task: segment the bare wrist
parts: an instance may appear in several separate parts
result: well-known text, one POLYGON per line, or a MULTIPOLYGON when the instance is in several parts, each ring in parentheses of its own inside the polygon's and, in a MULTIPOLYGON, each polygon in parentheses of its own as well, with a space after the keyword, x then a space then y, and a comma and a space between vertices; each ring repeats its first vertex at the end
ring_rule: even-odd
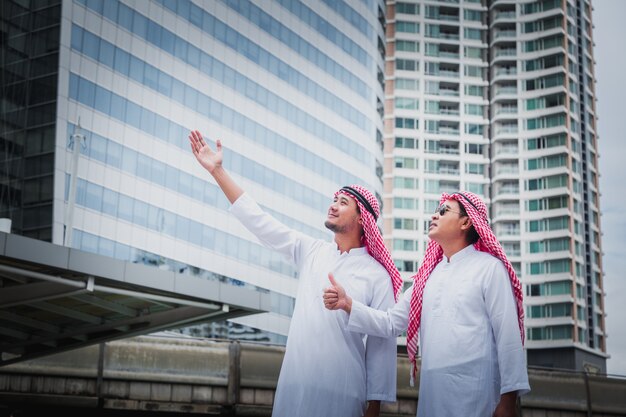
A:
POLYGON ((225 172, 222 165, 217 165, 219 166, 215 166, 213 169, 209 170, 209 173, 214 177, 223 175, 225 172))
POLYGON ((344 311, 345 311, 349 314, 351 313, 352 305, 352 298, 348 296, 347 298, 346 296, 346 306, 344 307, 344 311))

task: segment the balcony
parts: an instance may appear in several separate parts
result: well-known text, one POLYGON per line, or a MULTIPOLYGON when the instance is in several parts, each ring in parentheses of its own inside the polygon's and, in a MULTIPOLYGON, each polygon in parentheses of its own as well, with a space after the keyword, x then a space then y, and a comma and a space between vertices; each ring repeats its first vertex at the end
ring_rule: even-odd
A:
POLYGON ((514 30, 503 30, 501 31, 496 31, 494 35, 494 39, 511 38, 515 38, 516 36, 516 31, 514 30))
POLYGON ((516 55, 517 54, 516 49, 498 49, 497 51, 496 49, 494 56, 495 58, 502 57, 512 57, 516 55))
POLYGON ((441 6, 437 8, 431 7, 426 8, 425 18, 429 19, 445 21, 458 22, 459 20, 459 9, 450 7, 441 7, 441 6))
POLYGON ((495 12, 493 16, 493 21, 503 20, 516 19, 516 14, 515 10, 511 10, 513 11, 503 11, 495 12))
POLYGON ((495 171, 496 175, 507 175, 511 174, 515 175, 519 174, 519 167, 517 166, 499 166, 501 167, 497 167, 495 171))
POLYGON ((458 148, 450 147, 444 147, 440 146, 437 153, 441 154, 454 155, 459 155, 459 150, 458 148))
POLYGON ((438 73, 439 74, 434 74, 436 75, 444 77, 458 78, 459 76, 459 71, 457 70, 448 70, 440 69, 438 73))
POLYGON ((451 175, 458 175, 460 174, 460 170, 458 168, 448 167, 444 167, 440 167, 439 168, 437 172, 438 174, 451 175))
POLYGON ((513 141, 509 141, 507 142, 503 142, 497 143, 495 148, 496 154, 496 155, 505 154, 514 155, 518 154, 519 151, 517 141, 511 142, 513 141))
POLYGON ((519 228, 515 229, 497 229, 495 234, 499 237, 506 237, 519 236, 520 234, 520 229, 519 228))
POLYGON ((459 135, 460 131, 459 128, 450 127, 446 126, 440 126, 437 132, 435 132, 440 134, 447 135, 459 135))
POLYGON ((516 95, 517 93, 517 87, 499 87, 501 88, 496 88, 495 93, 496 96, 505 95, 516 95))
POLYGON ((458 108, 440 108, 439 110, 439 114, 444 115, 459 115, 460 113, 458 108))
POLYGON ((520 211, 519 207, 515 208, 506 208, 498 209, 495 213, 497 217, 504 216, 516 216, 520 215, 520 211))
POLYGON ((517 75, 517 68, 515 67, 499 67, 494 71, 494 75, 497 76, 513 76, 517 75))
MULTIPOLYGON (((514 195, 519 194, 519 186, 502 186, 498 191, 496 197, 500 196, 501 195, 514 195)), ((516 212, 519 213, 519 207, 516 212)))
POLYGON ((517 257, 521 256, 521 250, 519 249, 503 249, 508 257, 517 257))
POLYGON ((448 58, 457 59, 459 58, 459 54, 458 52, 446 51, 442 51, 440 50, 437 56, 443 58, 448 58))
POLYGON ((497 115, 504 114, 517 114, 518 112, 518 107, 516 106, 499 106, 501 107, 497 107, 495 114, 497 115))
POLYGON ((518 126, 516 125, 500 125, 502 126, 497 126, 495 131, 496 135, 505 134, 517 134, 518 132, 518 126))
POLYGON ((459 92, 458 88, 456 89, 440 88, 438 92, 438 95, 447 96, 459 96, 459 92))

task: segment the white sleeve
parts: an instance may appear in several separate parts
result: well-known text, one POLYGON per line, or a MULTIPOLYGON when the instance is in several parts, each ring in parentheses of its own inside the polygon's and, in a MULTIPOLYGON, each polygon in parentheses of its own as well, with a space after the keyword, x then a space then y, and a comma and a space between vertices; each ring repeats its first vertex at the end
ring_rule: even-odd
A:
MULTIPOLYGON (((385 337, 367 336, 366 343, 366 354, 365 361, 366 368, 367 400, 377 400, 389 402, 396 402, 397 346, 396 337, 385 337)), ((394 305, 393 289, 390 278, 386 272, 375 283, 373 289, 372 300, 370 304, 372 308, 384 310, 390 308, 394 305)))
POLYGON ((367 306, 353 299, 352 307, 348 322, 348 330, 381 337, 393 337, 398 336, 407 329, 411 298, 413 287, 412 285, 400 298, 398 302, 390 308, 385 311, 377 310, 367 306))
POLYGON ((484 290, 485 303, 495 339, 501 383, 501 394, 517 391, 519 396, 530 392, 527 370, 525 353, 522 344, 518 322, 516 302, 508 274, 502 262, 497 262, 490 272, 485 283, 484 290))
POLYGON ((257 237, 262 244, 279 252, 298 265, 302 259, 306 251, 311 245, 314 239, 287 227, 262 210, 254 200, 245 192, 234 202, 230 208, 230 212, 253 234, 257 237))

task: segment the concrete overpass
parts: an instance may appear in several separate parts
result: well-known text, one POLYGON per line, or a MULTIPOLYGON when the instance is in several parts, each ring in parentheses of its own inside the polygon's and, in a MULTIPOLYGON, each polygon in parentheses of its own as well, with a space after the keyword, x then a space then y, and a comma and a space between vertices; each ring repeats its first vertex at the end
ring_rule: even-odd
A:
POLYGON ((12 234, 0 233, 0 366, 32 359, 113 340, 210 321, 217 321, 270 310, 269 293, 230 284, 227 278, 213 273, 203 277, 115 259, 12 234))
MULTIPOLYGON (((61 412, 65 415, 118 416, 177 416, 199 414, 239 416, 270 416, 276 383, 284 351, 282 346, 187 338, 176 336, 145 336, 105 343, 0 368, 0 413, 17 408, 22 410, 23 417, 38 416, 44 413, 61 412)), ((626 380, 604 376, 531 368, 529 372, 532 393, 521 398, 519 414, 525 417, 595 417, 626 416, 626 380)), ((398 402, 384 405, 382 415, 388 417, 414 417, 416 412, 417 389, 408 385, 408 358, 401 354, 398 359, 398 402)))

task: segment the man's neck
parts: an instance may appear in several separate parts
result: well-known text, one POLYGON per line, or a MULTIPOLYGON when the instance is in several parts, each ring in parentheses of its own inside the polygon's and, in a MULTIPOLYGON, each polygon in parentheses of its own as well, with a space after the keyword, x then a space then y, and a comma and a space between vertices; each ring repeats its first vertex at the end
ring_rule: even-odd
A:
POLYGON ((358 237, 352 236, 347 236, 343 234, 336 234, 334 239, 340 253, 347 252, 355 248, 362 247, 361 239, 359 235, 358 237))
POLYGON ((449 262, 451 257, 462 250, 471 245, 464 240, 462 241, 456 241, 452 242, 440 243, 447 261, 449 262))

